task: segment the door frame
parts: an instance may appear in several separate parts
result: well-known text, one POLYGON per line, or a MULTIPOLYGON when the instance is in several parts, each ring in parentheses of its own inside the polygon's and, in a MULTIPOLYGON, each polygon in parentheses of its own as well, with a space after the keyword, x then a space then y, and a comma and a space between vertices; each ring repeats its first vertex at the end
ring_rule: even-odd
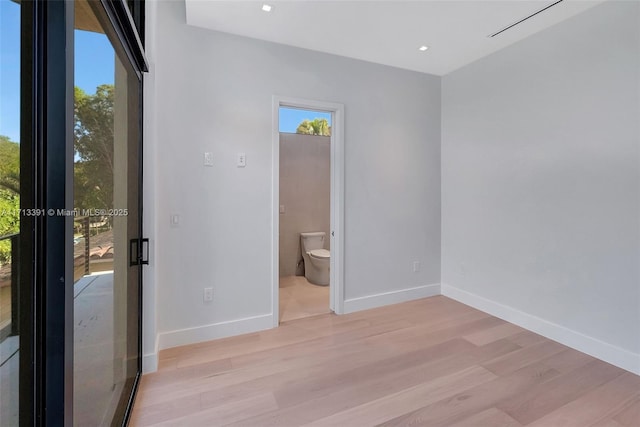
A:
POLYGON ((272 276, 271 280, 272 292, 272 311, 273 327, 277 327, 279 323, 279 207, 280 143, 279 120, 279 107, 286 107, 325 112, 331 113, 332 121, 330 148, 330 182, 330 230, 331 236, 330 287, 330 309, 337 314, 343 314, 344 310, 344 236, 343 230, 344 224, 344 104, 283 96, 273 96, 272 105, 273 110, 272 119, 272 227, 272 276))

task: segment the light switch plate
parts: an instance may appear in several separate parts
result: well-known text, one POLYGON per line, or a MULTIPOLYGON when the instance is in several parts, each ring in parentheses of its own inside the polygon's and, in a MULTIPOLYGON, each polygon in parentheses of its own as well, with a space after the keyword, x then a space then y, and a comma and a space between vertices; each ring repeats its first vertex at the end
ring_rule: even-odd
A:
POLYGON ((205 152, 204 155, 204 165, 207 166, 213 166, 213 154, 210 152, 205 152))
POLYGON ((240 151, 237 155, 237 166, 240 167, 245 167, 246 165, 246 154, 241 152, 240 151))

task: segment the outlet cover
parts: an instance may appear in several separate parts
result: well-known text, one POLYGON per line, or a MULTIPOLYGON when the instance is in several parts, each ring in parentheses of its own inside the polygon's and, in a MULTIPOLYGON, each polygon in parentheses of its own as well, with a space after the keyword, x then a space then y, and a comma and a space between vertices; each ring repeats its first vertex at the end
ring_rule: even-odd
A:
POLYGON ((204 288, 203 298, 204 302, 209 302, 213 300, 213 288, 211 287, 207 287, 209 288, 204 288))

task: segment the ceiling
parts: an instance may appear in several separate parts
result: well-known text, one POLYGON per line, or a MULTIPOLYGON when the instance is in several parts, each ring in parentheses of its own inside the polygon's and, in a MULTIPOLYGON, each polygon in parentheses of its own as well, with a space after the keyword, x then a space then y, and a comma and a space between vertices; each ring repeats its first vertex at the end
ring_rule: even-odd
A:
POLYGON ((604 0, 565 0, 494 37, 487 37, 558 0, 514 0, 492 1, 479 0, 417 1, 317 1, 309 0, 287 1, 252 1, 186 0, 187 23, 195 26, 372 62, 437 75, 446 74, 598 4, 604 0), (261 11, 265 2, 273 7, 271 12, 261 11), (430 47, 424 52, 417 50, 424 45, 430 47))

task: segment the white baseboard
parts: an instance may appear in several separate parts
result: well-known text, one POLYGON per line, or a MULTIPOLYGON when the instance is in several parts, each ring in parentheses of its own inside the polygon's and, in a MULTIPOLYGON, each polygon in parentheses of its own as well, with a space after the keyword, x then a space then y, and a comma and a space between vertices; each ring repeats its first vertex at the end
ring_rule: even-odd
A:
POLYGON ((158 338, 159 350, 222 338, 273 328, 272 313, 269 314, 222 322, 199 327, 183 329, 160 333, 158 338))
POLYGON ((158 346, 159 341, 159 337, 156 333, 155 344, 153 352, 143 354, 142 359, 142 373, 144 374, 149 373, 156 372, 158 368, 158 355, 159 351, 158 346))
POLYGON ((545 337, 631 372, 640 376, 640 355, 607 343, 535 316, 454 287, 446 284, 441 284, 441 293, 445 296, 512 323, 539 334, 545 337))
POLYGON ((367 296, 344 300, 344 314, 383 306, 438 295, 440 295, 440 284, 431 284, 417 287, 367 296))
POLYGON ((149 353, 143 355, 142 366, 142 373, 145 374, 149 373, 156 372, 158 368, 158 353, 149 353))
POLYGON ((154 352, 150 353, 143 354, 142 359, 142 373, 145 374, 155 372, 158 370, 158 348, 157 344, 159 339, 160 338, 156 337, 156 347, 154 352))

